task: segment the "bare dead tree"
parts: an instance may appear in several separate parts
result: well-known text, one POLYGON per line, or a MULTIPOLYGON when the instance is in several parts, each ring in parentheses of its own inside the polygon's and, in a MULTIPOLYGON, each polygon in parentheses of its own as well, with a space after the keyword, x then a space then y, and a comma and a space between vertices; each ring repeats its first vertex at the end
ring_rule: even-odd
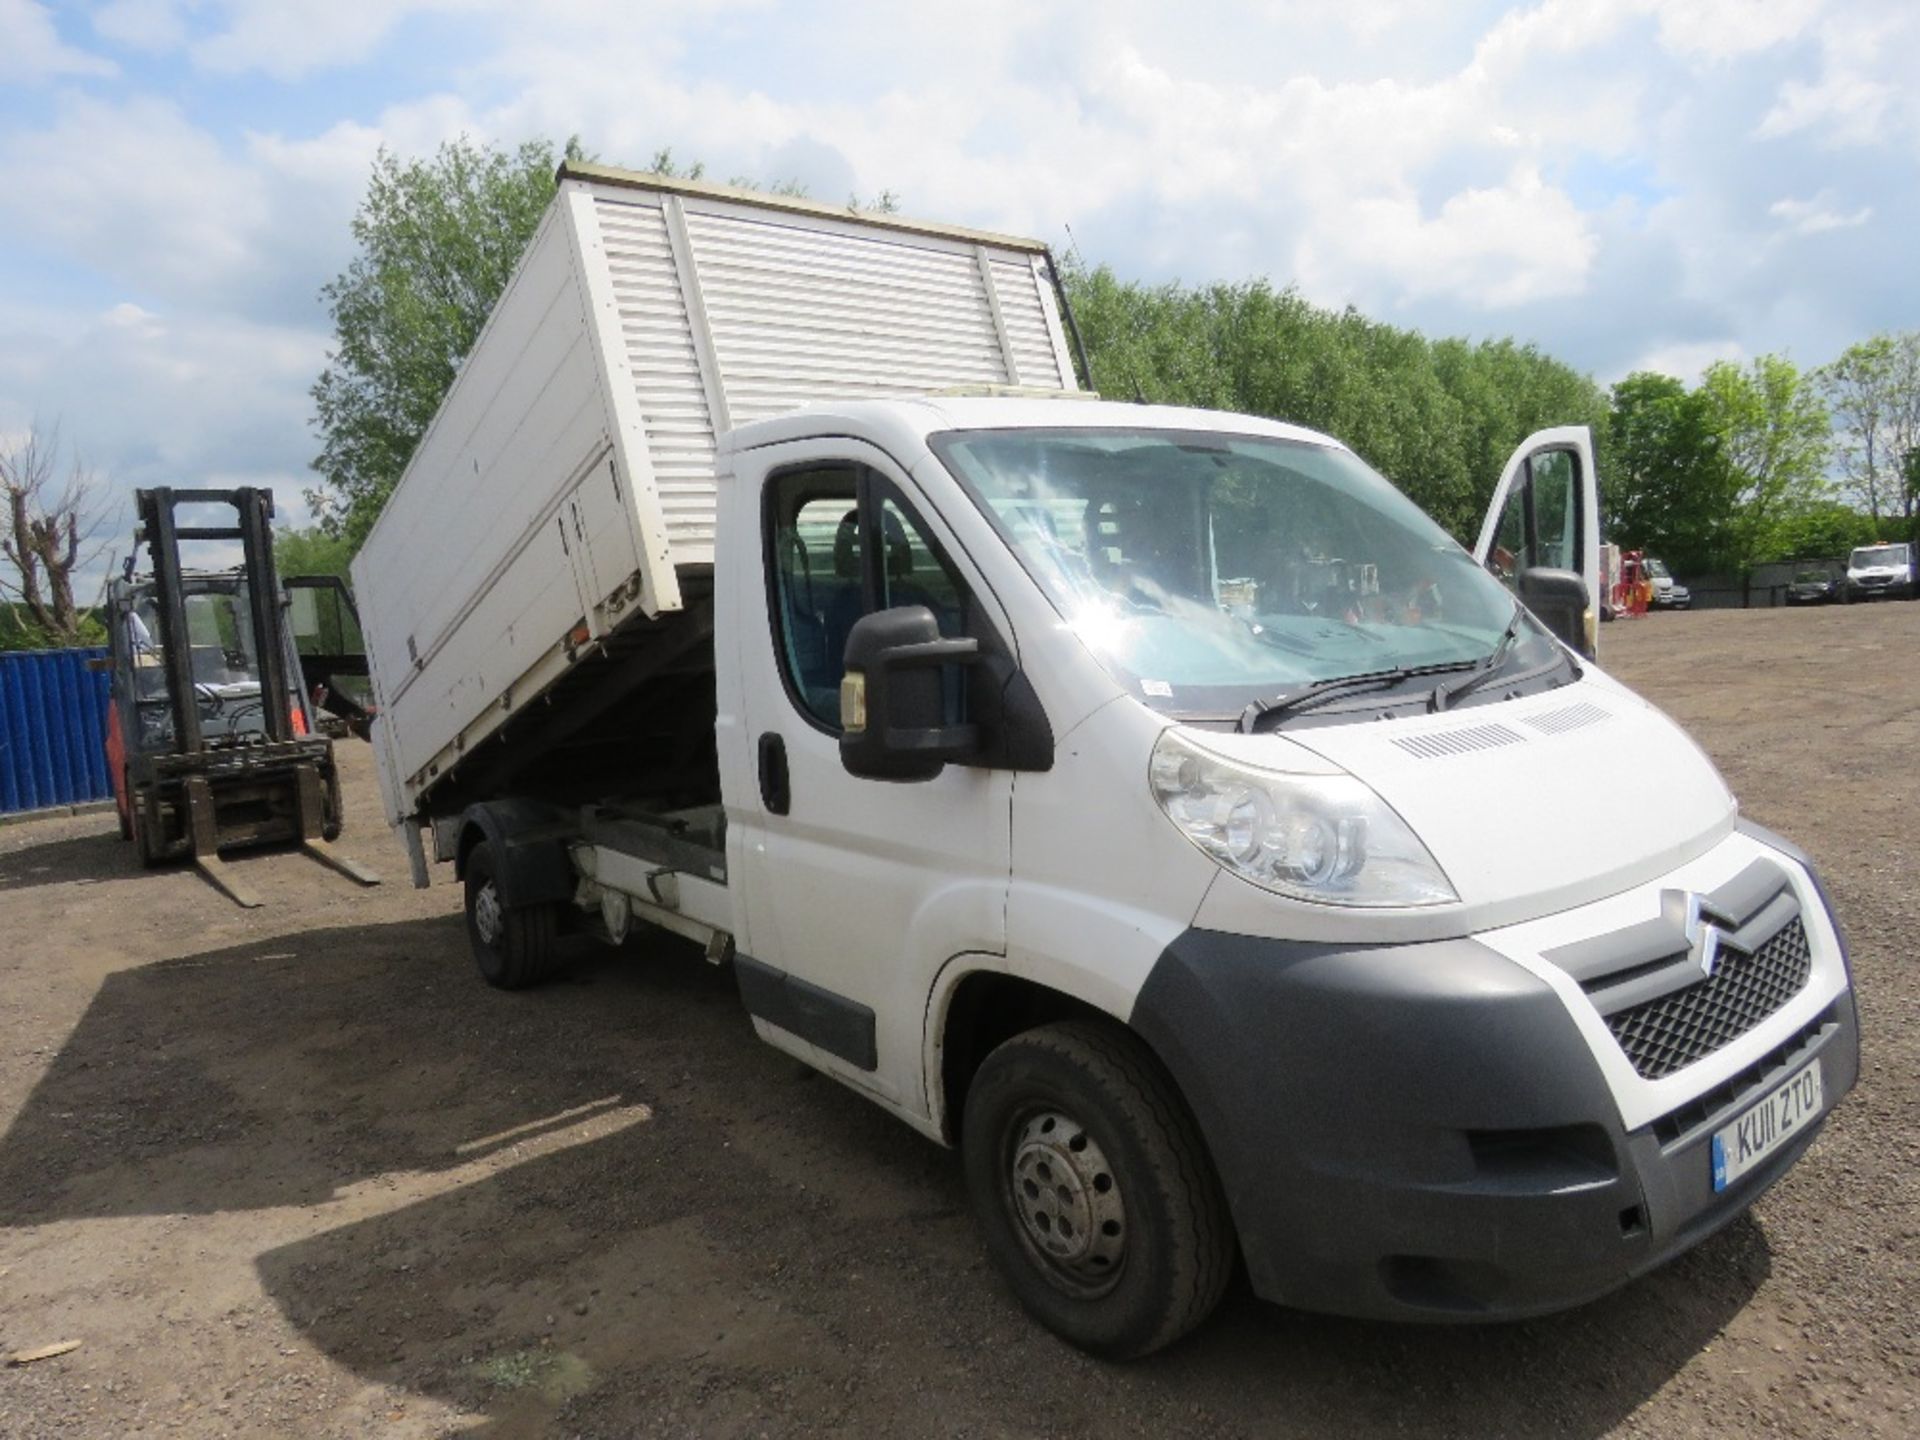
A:
POLYGON ((7 562, 0 570, 0 597, 15 600, 49 645, 81 644, 84 616, 74 597, 74 573, 98 556, 99 548, 91 543, 104 518, 98 511, 98 477, 75 456, 60 479, 60 437, 57 425, 44 430, 31 426, 23 437, 0 450, 0 556, 7 562))

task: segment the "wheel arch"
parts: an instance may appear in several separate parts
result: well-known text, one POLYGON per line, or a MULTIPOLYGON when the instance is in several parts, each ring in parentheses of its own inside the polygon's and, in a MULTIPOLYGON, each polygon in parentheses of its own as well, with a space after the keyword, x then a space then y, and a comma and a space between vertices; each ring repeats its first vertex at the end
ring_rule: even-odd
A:
POLYGON ((1140 1033, 1112 1003, 1116 997, 1071 985, 1071 976, 1051 975, 1044 979, 1012 969, 1005 956, 976 954, 956 957, 940 973, 929 1001, 925 1048, 926 1086, 932 1131, 947 1145, 958 1144, 966 1092, 982 1061, 995 1047, 1019 1033, 1058 1021, 1073 1019, 1099 1020, 1126 1030, 1153 1056, 1191 1112, 1194 1108, 1175 1071, 1150 1038, 1140 1033))
POLYGON ((570 818, 559 808, 532 801, 510 799, 473 804, 464 812, 455 851, 456 878, 464 881, 471 855, 482 842, 490 845, 495 863, 495 878, 502 904, 510 908, 570 900, 577 885, 565 841, 571 832, 570 818))

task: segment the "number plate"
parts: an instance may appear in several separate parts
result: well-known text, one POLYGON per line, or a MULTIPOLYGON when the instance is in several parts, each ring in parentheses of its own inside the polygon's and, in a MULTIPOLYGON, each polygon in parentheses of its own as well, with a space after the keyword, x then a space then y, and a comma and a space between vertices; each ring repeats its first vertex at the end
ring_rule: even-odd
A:
POLYGON ((1712 1181, 1715 1192, 1722 1191, 1804 1129, 1821 1113, 1824 1104, 1822 1070, 1817 1060, 1780 1083, 1734 1121, 1714 1134, 1711 1146, 1712 1181))

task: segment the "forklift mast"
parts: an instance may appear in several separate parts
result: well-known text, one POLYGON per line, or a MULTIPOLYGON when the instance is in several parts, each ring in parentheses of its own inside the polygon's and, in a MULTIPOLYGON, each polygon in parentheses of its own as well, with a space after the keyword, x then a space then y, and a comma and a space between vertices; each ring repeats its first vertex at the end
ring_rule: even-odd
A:
POLYGON ((182 490, 160 487, 135 492, 139 526, 135 543, 145 543, 150 553, 177 752, 194 755, 206 749, 196 700, 179 546, 181 541, 241 541, 252 631, 259 669, 263 724, 270 743, 286 743, 295 739, 287 697, 289 693, 285 633, 272 545, 272 492, 247 486, 230 491, 182 490), (180 505, 226 504, 235 508, 238 523, 232 527, 181 527, 174 510, 180 505))

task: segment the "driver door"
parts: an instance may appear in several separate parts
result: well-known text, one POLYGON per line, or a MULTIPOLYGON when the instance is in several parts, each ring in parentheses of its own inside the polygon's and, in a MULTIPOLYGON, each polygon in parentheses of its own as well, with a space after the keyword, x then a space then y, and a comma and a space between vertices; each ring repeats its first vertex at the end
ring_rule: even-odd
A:
POLYGON ((1510 457, 1495 490, 1474 553, 1477 560, 1506 585, 1562 640, 1587 658, 1595 658, 1602 591, 1598 513, 1598 491, 1591 432, 1585 425, 1542 430, 1526 438, 1510 457), (1539 572, 1569 571, 1579 577, 1585 588, 1584 608, 1554 604, 1539 572))

